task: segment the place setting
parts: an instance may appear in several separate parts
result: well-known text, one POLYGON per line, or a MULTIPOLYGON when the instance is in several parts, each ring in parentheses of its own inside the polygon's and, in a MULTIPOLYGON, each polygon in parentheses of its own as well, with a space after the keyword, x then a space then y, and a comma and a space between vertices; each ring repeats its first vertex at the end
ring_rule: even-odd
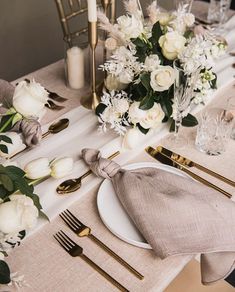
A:
POLYGON ((181 291, 196 288, 185 282, 180 284, 178 278, 194 259, 200 275, 192 268, 188 277, 197 277, 195 282, 199 292, 205 287, 217 291, 231 291, 235 286, 235 203, 234 149, 235 131, 235 85, 234 80, 235 20, 232 1, 211 1, 207 3, 200 1, 176 1, 160 5, 156 0, 148 4, 138 0, 125 0, 120 3, 113 0, 95 1, 55 0, 54 11, 59 17, 63 56, 55 63, 23 76, 12 82, 0 79, 0 290, 13 291, 52 291, 158 291, 175 292, 174 284, 181 291), (63 80, 58 80, 58 73, 64 71, 63 80), (46 274, 51 275, 53 269, 55 277, 45 278, 46 274))

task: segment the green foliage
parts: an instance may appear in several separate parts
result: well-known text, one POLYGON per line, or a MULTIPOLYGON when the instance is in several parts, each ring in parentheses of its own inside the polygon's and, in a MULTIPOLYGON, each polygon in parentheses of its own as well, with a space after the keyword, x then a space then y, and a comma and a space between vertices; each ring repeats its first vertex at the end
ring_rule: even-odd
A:
POLYGON ((100 104, 96 107, 95 112, 97 116, 98 116, 103 113, 103 112, 107 106, 105 104, 101 103, 98 103, 100 104))
POLYGON ((0 284, 7 284, 11 282, 10 275, 10 270, 6 262, 1 260, 0 261, 0 284))
POLYGON ((192 127, 198 125, 198 121, 197 121, 196 117, 191 114, 188 114, 187 116, 183 118, 182 123, 183 126, 188 127, 192 127))
POLYGON ((147 129, 143 128, 138 122, 137 126, 138 128, 143 134, 147 134, 149 130, 150 129, 147 129))
POLYGON ((8 154, 8 148, 5 144, 1 144, 1 141, 6 142, 4 143, 12 144, 12 141, 8 136, 4 135, 0 135, 0 151, 1 151, 6 154, 8 154))

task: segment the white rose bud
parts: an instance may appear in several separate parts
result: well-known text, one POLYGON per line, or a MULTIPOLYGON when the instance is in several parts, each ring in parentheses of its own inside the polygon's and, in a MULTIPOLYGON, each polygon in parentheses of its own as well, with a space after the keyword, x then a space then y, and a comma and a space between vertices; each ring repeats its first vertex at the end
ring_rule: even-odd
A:
POLYGON ((173 31, 169 32, 159 38, 159 44, 162 49, 162 52, 165 57, 169 60, 173 60, 177 58, 178 54, 181 53, 185 45, 186 41, 185 37, 184 37, 177 32, 176 31, 173 31))
POLYGON ((13 97, 13 105, 16 111, 18 112, 25 117, 32 117, 39 118, 43 115, 45 111, 45 107, 44 107, 47 102, 48 98, 48 92, 38 83, 37 83, 33 80, 32 82, 28 83, 26 81, 22 81, 16 86, 15 91, 13 97))
POLYGON ((158 103, 154 103, 154 106, 150 109, 146 111, 146 113, 145 117, 141 122, 140 120, 140 124, 143 128, 148 129, 154 129, 158 127, 161 123, 165 115, 162 109, 160 104, 158 103))
POLYGON ((127 84, 121 83, 117 77, 111 74, 109 74, 105 80, 105 87, 110 91, 114 90, 117 91, 123 90, 129 85, 127 84))
POLYGON ((145 135, 141 133, 139 129, 137 128, 132 128, 127 131, 123 139, 122 146, 127 149, 132 149, 136 147, 140 144, 141 140, 145 135))
POLYGON ((65 157, 63 158, 57 159, 51 163, 51 176, 55 178, 62 178, 70 173, 72 173, 71 172, 73 168, 73 159, 69 157, 65 157))
POLYGON ((157 54, 153 54, 151 55, 146 57, 145 61, 144 66, 147 72, 148 71, 152 71, 156 69, 157 69, 160 64, 160 62, 159 58, 157 54))
POLYGON ((17 233, 23 230, 27 230, 33 228, 36 224, 39 213, 37 208, 35 206, 32 199, 24 195, 19 194, 15 195, 12 195, 9 197, 10 201, 0 204, 0 231, 7 234, 12 233, 17 233))
POLYGON ((39 179, 50 175, 51 171, 48 158, 39 158, 34 160, 33 160, 27 164, 26 165, 24 168, 25 174, 26 172, 26 177, 30 179, 39 179))
POLYGON ((174 83, 175 79, 176 76, 175 71, 171 66, 160 66, 160 67, 151 73, 151 77, 150 84, 153 90, 156 91, 161 92, 166 90, 174 83))
POLYGON ((3 141, 1 141, 1 144, 6 145, 8 149, 8 153, 2 153, 4 152, 0 151, 0 156, 5 158, 9 158, 15 154, 25 149, 26 147, 26 146, 23 142, 20 135, 18 133, 14 132, 7 132, 2 134, 10 138, 12 142, 12 145, 11 143, 7 143, 3 141))

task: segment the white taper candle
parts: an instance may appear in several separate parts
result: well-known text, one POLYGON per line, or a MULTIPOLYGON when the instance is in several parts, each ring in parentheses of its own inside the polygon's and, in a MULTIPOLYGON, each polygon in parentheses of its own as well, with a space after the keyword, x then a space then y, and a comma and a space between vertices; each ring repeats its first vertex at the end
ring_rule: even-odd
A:
POLYGON ((88 21, 91 22, 97 22, 97 5, 96 0, 87 0, 88 6, 88 21))

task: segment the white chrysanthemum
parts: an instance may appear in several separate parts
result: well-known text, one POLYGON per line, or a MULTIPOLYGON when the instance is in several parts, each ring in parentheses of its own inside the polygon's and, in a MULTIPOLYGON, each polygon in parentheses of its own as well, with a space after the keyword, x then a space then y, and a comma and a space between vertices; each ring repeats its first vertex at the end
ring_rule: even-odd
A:
POLYGON ((117 98, 113 100, 113 104, 115 111, 121 114, 123 114, 127 112, 129 108, 129 104, 128 100, 124 99, 117 99, 117 98))

